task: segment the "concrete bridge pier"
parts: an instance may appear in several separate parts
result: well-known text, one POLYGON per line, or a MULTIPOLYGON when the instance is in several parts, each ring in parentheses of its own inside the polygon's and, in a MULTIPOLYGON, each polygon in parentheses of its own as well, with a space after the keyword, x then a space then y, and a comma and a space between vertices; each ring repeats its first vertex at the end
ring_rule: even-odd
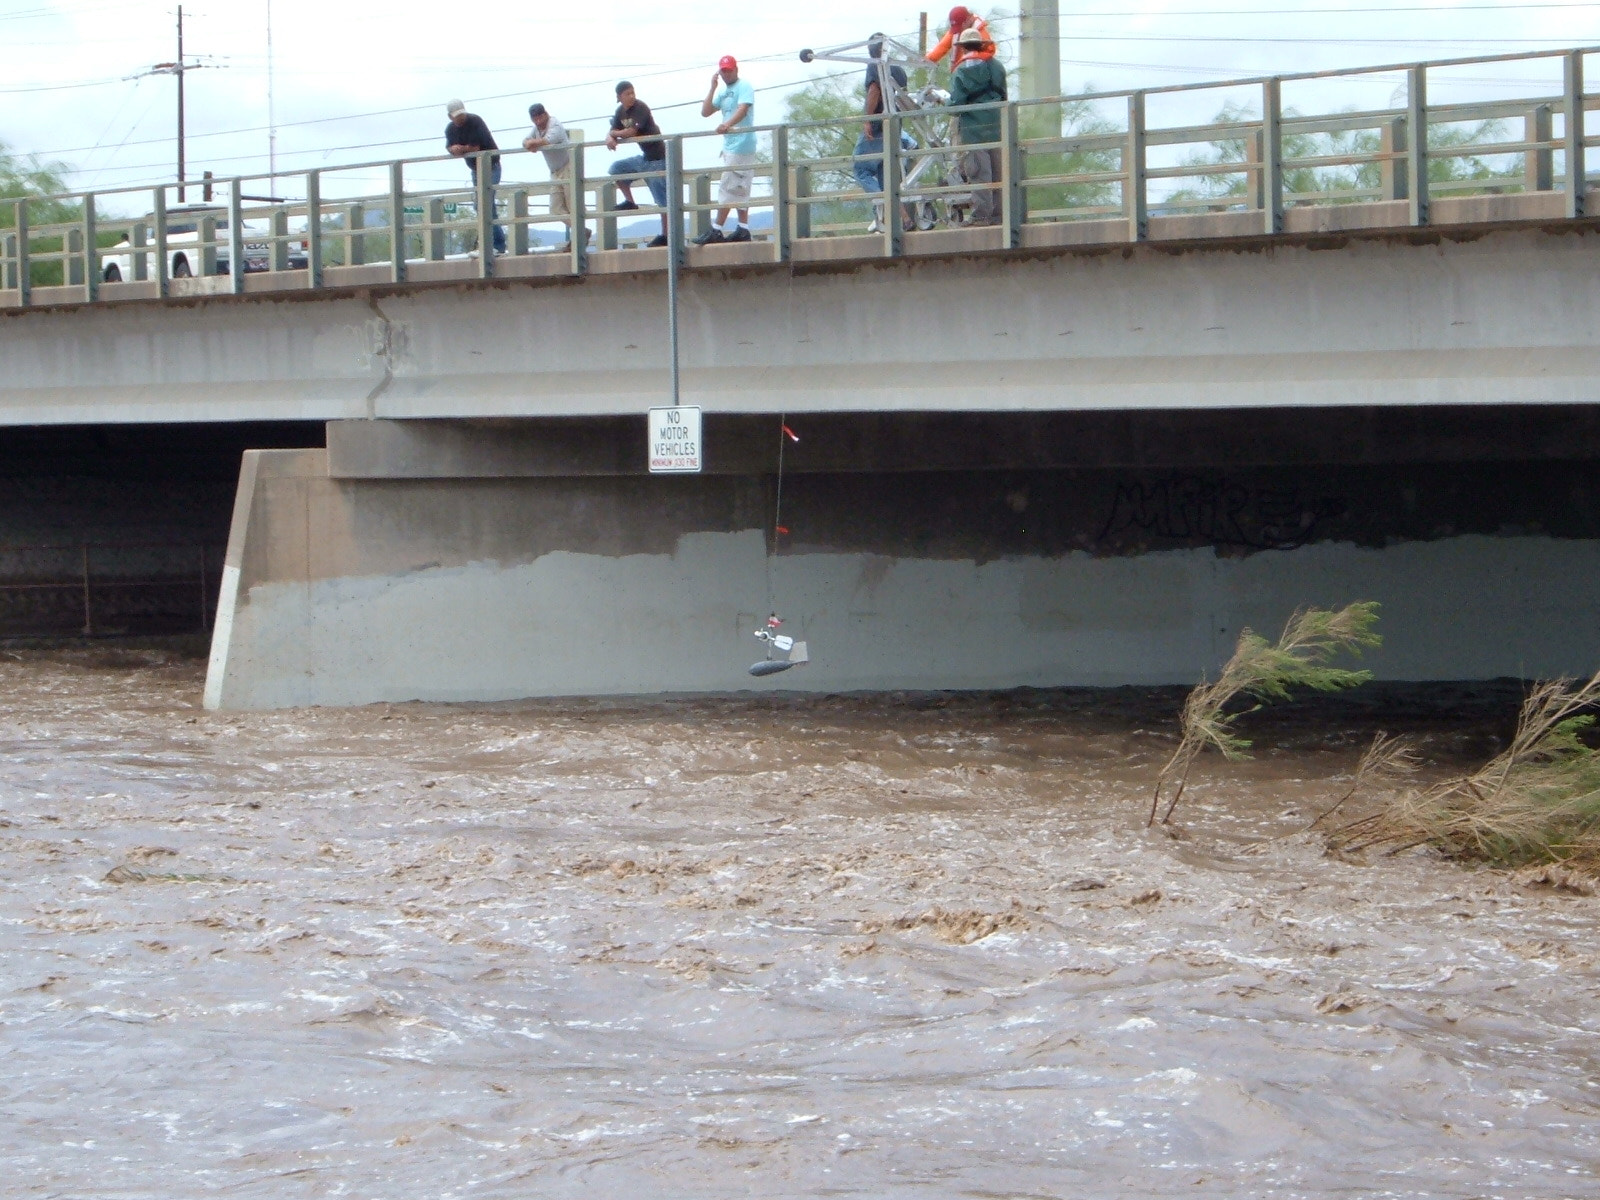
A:
POLYGON ((241 473, 205 696, 209 708, 761 689, 850 690, 1191 683, 1223 661, 1244 625, 1273 632, 1296 606, 1380 600, 1386 644, 1368 663, 1385 679, 1457 679, 1585 673, 1600 664, 1600 421, 1581 406, 1015 414, 815 414, 803 419, 784 484, 784 536, 772 532, 777 418, 708 414, 705 475, 645 475, 643 417, 330 422, 326 449, 248 452, 241 473), (751 634, 772 603, 811 645, 812 663, 765 682, 746 674, 761 649, 751 634))

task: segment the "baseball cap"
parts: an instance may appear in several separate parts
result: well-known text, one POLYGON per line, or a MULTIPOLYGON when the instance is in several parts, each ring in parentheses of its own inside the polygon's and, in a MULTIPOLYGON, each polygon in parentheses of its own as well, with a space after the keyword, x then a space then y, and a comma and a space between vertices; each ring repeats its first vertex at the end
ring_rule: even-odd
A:
POLYGON ((447 104, 447 114, 452 116, 459 112, 464 111, 466 107, 463 101, 459 99, 451 99, 447 104))
POLYGON ((529 106, 528 112, 529 118, 536 118, 540 116, 546 115, 547 110, 542 103, 534 103, 529 106))
POLYGON ((964 6, 956 6, 951 9, 949 15, 949 24, 952 26, 963 24, 969 20, 972 14, 969 9, 964 6))
POLYGON ((736 58, 731 55, 724 55, 719 61, 719 70, 733 70, 737 71, 738 65, 736 58))
POLYGON ((624 80, 617 83, 615 90, 617 96, 620 96, 624 92, 633 89, 633 85, 630 81, 624 80))

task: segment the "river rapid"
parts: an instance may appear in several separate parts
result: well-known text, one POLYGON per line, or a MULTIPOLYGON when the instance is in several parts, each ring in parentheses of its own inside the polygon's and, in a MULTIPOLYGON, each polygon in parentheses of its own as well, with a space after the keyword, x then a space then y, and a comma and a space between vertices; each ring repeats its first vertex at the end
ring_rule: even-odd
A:
POLYGON ((1142 827, 1152 778, 1171 748, 1177 692, 543 702, 216 714, 198 708, 203 663, 165 651, 88 649, 0 653, 0 1189, 6 1196, 86 1198, 871 1197, 1592 1197, 1600 1193, 1600 900, 1415 853, 1363 862, 1331 858, 1303 827, 1342 787, 1373 728, 1412 729, 1433 772, 1491 753, 1516 695, 1442 695, 1259 718, 1254 762, 1205 760, 1174 834, 1142 827))

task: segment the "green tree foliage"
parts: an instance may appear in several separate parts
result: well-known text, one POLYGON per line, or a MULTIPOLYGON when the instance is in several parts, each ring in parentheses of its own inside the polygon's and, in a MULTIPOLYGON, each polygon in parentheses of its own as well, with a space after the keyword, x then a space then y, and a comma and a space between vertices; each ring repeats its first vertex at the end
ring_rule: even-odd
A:
MULTIPOLYGON (((1296 160, 1374 155, 1381 151, 1381 135, 1376 128, 1310 133, 1288 131, 1283 135, 1284 187, 1286 196, 1314 196, 1320 204, 1382 199, 1382 164, 1373 161, 1343 165, 1294 165, 1296 160)), ((1522 191, 1522 160, 1520 155, 1488 155, 1432 156, 1439 151, 1465 150, 1506 140, 1504 125, 1499 120, 1430 125, 1428 175, 1433 185, 1481 181, 1487 190, 1522 191)), ((1183 158, 1184 166, 1210 167, 1239 164, 1240 171, 1202 175, 1192 185, 1173 191, 1164 203, 1180 207, 1211 201, 1243 200, 1252 188, 1247 166, 1257 160, 1253 139, 1240 136, 1212 141, 1206 149, 1183 158)), ((1245 105, 1229 104, 1213 120, 1219 124, 1258 124, 1261 116, 1245 105)), ((1293 110, 1285 110, 1285 120, 1299 115, 1293 110)))
POLYGON ((1154 824, 1161 798, 1174 785, 1163 821, 1169 819, 1181 798, 1194 760, 1205 747, 1212 746, 1230 760, 1247 758, 1250 742, 1235 731, 1238 719, 1270 702, 1288 700, 1296 689, 1332 692, 1357 686, 1371 679, 1370 672, 1329 666, 1329 659, 1341 652, 1356 654, 1382 643, 1374 629, 1379 605, 1375 602, 1355 602, 1339 610, 1305 609, 1293 614, 1276 644, 1246 628, 1241 634, 1235 652, 1214 683, 1203 683, 1187 696, 1181 719, 1182 733, 1178 747, 1160 773, 1152 799, 1149 822, 1154 824), (1229 711, 1229 706, 1242 697, 1255 701, 1251 708, 1229 711))
MULTIPOLYGON (((18 200, 26 201, 29 228, 35 229, 82 220, 82 204, 49 198, 67 190, 63 177, 66 169, 63 163, 42 164, 35 158, 21 158, 0 142, 0 229, 15 229, 18 200)), ((34 286, 49 286, 61 283, 63 279, 62 263, 57 259, 31 263, 30 278, 34 286)), ((41 256, 59 253, 64 242, 60 234, 47 234, 30 239, 30 252, 41 256)))

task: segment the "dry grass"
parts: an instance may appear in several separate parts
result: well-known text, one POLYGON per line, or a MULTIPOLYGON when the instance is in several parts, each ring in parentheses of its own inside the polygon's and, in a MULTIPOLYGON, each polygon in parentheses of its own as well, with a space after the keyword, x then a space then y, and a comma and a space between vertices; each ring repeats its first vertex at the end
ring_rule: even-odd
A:
POLYGON ((1329 667, 1328 662, 1337 652, 1359 653, 1361 649, 1381 645, 1381 638, 1371 629, 1377 618, 1377 602, 1357 602, 1338 610, 1305 609, 1294 613, 1276 644, 1247 629, 1242 632, 1235 651, 1215 683, 1203 683, 1188 695, 1181 716, 1182 732, 1178 747, 1161 771, 1155 787, 1147 825, 1154 824, 1164 793, 1170 797, 1161 822, 1169 821, 1184 792, 1194 761, 1206 746, 1214 747, 1230 760, 1247 759, 1250 742, 1236 733, 1238 719, 1270 702, 1289 699, 1295 689, 1334 691, 1356 686, 1370 679, 1370 672, 1329 667), (1229 712, 1227 707, 1243 695, 1257 702, 1247 709, 1229 712))
POLYGON ((1600 703, 1600 673, 1582 684, 1561 680, 1536 684, 1523 704, 1516 732, 1509 747, 1478 770, 1429 787, 1403 789, 1376 811, 1346 824, 1329 835, 1332 848, 1347 853, 1379 848, 1394 853, 1420 845, 1432 845, 1449 856, 1507 866, 1554 863, 1600 871, 1600 752, 1587 746, 1579 736, 1596 722, 1585 710, 1600 703))

